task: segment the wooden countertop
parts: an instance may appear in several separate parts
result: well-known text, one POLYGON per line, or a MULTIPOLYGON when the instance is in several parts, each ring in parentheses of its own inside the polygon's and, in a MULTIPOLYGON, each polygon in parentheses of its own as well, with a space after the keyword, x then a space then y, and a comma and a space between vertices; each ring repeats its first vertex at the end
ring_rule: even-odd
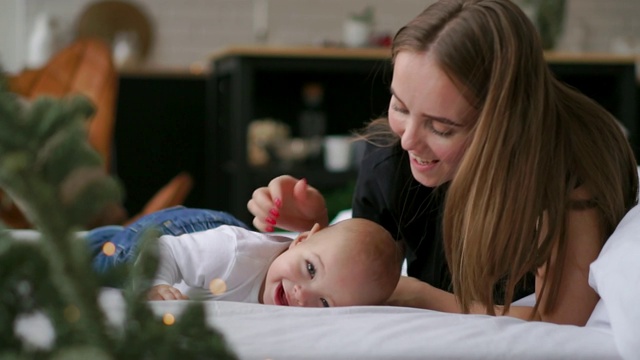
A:
POLYGON ((119 69, 118 74, 122 77, 132 78, 136 77, 153 78, 157 77, 168 78, 204 78, 208 76, 209 70, 199 66, 185 67, 143 67, 119 69))
POLYGON ((273 46, 250 46, 234 46, 226 48, 216 52, 212 55, 212 59, 216 59, 233 56, 275 57, 314 58, 334 58, 357 59, 384 59, 389 58, 391 54, 389 48, 357 48, 301 46, 297 47, 273 46))
MULTIPOLYGON (((368 60, 384 60, 390 58, 390 48, 358 48, 299 46, 270 46, 240 45, 225 48, 215 52, 211 55, 211 60, 234 56, 265 57, 317 58, 359 59, 368 60)), ((545 57, 549 63, 594 64, 634 64, 640 60, 632 55, 621 55, 606 53, 585 53, 545 52, 545 57)), ((190 77, 199 78, 208 76, 211 70, 204 65, 196 63, 189 67, 178 67, 144 66, 138 68, 118 70, 120 75, 126 77, 190 77)))
MULTIPOLYGON (((354 48, 332 47, 296 46, 269 46, 239 45, 225 48, 213 53, 211 59, 214 60, 226 57, 235 56, 267 57, 320 58, 370 59, 386 59, 390 57, 390 48, 354 48)), ((545 52, 545 57, 548 62, 557 63, 587 63, 626 64, 635 64, 636 58, 630 55, 621 55, 605 53, 585 53, 545 52)))

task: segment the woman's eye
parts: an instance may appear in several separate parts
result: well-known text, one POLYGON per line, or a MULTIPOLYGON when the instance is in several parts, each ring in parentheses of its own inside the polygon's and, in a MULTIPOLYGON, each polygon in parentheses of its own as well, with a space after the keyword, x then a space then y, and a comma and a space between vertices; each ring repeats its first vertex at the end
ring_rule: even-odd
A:
POLYGON ((452 135, 452 127, 441 123, 436 121, 430 120, 428 124, 429 129, 435 134, 439 136, 446 137, 452 135))
POLYGON ((307 270, 311 278, 313 279, 316 273, 316 271, 315 267, 312 263, 308 262, 307 261, 306 266, 307 270))
POLYGON ((392 105, 392 110, 402 114, 408 114, 408 111, 404 108, 397 105, 392 105))
POLYGON ((324 308, 325 306, 326 308, 330 307, 328 301, 326 299, 322 298, 320 299, 324 308))

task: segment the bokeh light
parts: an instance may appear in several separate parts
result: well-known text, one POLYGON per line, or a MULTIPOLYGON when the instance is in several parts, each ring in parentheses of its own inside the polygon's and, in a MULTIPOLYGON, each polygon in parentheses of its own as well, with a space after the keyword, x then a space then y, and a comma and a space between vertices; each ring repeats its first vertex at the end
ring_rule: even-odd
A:
POLYGON ((115 244, 111 242, 107 242, 103 245, 102 250, 102 252, 107 256, 112 256, 115 254, 116 248, 115 244))
POLYGON ((173 314, 169 313, 165 313, 162 318, 163 323, 168 326, 170 326, 174 324, 175 322, 175 317, 173 314))
POLYGON ((210 291, 213 295, 220 295, 226 292, 227 286, 225 281, 221 279, 217 278, 217 279, 212 280, 209 285, 209 289, 210 291))

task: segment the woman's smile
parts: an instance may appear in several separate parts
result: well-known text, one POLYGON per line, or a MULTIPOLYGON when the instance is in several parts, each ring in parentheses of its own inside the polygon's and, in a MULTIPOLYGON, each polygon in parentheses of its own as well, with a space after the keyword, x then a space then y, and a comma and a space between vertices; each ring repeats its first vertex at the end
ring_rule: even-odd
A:
POLYGON ((418 167, 417 171, 418 170, 424 171, 433 169, 437 164, 440 160, 427 160, 417 156, 413 153, 409 153, 411 160, 412 166, 414 166, 418 167))

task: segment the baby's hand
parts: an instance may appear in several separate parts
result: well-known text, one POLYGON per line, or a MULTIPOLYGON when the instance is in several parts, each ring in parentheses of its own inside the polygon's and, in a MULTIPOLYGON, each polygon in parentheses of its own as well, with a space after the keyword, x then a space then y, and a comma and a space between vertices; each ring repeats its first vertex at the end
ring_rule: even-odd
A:
POLYGON ((158 285, 152 287, 147 294, 147 300, 188 300, 188 297, 180 292, 179 290, 171 286, 162 284, 158 285))

